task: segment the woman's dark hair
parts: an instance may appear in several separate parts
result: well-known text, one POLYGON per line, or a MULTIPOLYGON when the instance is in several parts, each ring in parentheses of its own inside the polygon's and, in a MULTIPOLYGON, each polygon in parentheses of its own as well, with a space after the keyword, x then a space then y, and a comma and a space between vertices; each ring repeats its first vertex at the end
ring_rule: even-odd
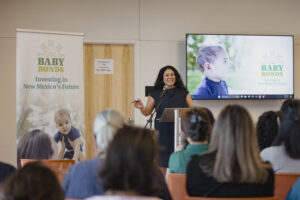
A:
POLYGON ((17 147, 17 164, 19 168, 20 166, 20 160, 23 159, 50 159, 53 154, 53 150, 51 145, 51 141, 49 137, 49 135, 38 129, 35 129, 23 135, 21 139, 19 141, 17 147))
POLYGON ((277 121, 278 113, 273 111, 269 111, 265 112, 260 116, 258 120, 256 130, 257 128, 258 143, 260 150, 260 151, 267 147, 270 147, 278 134, 278 125, 277 121))
POLYGON ((164 85, 165 85, 163 81, 163 76, 165 71, 168 69, 172 70, 174 72, 176 80, 175 83, 175 87, 178 88, 185 88, 185 87, 181 78, 180 74, 178 72, 173 66, 168 65, 160 69, 159 73, 155 82, 154 87, 155 90, 159 90, 163 89, 164 85))
POLYGON ((156 195, 158 190, 160 189, 156 182, 159 171, 157 167, 157 155, 158 147, 152 130, 145 129, 129 126, 125 126, 118 130, 107 150, 106 158, 102 166, 101 165, 99 176, 102 187, 105 191, 109 190, 116 191, 133 191, 140 195, 147 196, 152 196, 156 195))
POLYGON ((215 121, 214 115, 213 114, 210 109, 209 109, 205 107, 200 107, 205 110, 208 116, 209 121, 212 127, 214 125, 215 121))
POLYGON ((211 131, 211 126, 209 118, 205 109, 201 108, 192 108, 184 114, 181 125, 184 132, 186 134, 194 141, 204 141, 208 140, 209 135, 211 131))
POLYGON ((23 167, 18 169, 5 183, 4 188, 4 195, 6 200, 46 200, 63 200, 64 198, 63 192, 60 185, 58 180, 55 174, 51 169, 44 165, 40 162, 30 162, 23 167))
POLYGON ((300 100, 293 100, 289 99, 282 104, 280 111, 280 118, 279 133, 275 140, 273 144, 275 146, 281 145, 283 144, 285 148, 286 152, 291 158, 298 159, 300 158, 300 100))

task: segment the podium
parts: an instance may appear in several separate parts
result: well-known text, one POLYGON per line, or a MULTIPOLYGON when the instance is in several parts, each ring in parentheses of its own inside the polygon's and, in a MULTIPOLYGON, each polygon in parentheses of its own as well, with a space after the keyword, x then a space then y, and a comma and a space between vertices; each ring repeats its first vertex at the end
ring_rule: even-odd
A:
POLYGON ((159 122, 174 122, 174 150, 175 152, 175 148, 179 145, 179 134, 181 130, 181 120, 182 116, 191 108, 165 108, 162 115, 159 119, 159 122))

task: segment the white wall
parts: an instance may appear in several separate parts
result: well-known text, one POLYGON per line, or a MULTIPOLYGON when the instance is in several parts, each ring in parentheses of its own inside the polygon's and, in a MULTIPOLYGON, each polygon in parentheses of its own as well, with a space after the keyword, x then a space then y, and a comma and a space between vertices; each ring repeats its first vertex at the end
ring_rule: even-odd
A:
MULTIPOLYGON (((185 80, 185 33, 226 33, 269 34, 295 34, 295 87, 296 97, 300 98, 300 20, 300 1, 295 0, 164 0, 49 0, 0 0, 0 89, 1 93, 0 118, 0 160, 16 165, 16 61, 16 54, 15 29, 19 28, 73 32, 82 32, 86 34, 85 42, 125 41, 137 43, 136 74, 136 97, 144 97, 144 86, 153 84, 159 69, 163 66, 168 64, 175 65, 185 80)), ((230 101, 199 101, 194 103, 198 105, 209 107, 216 116, 227 103, 238 103, 247 107, 255 119, 263 112, 267 110, 278 110, 281 103, 279 100, 273 100, 253 101, 249 100, 241 101, 230 101)), ((136 111, 138 124, 144 124, 144 118, 136 111)), ((147 98, 142 98, 145 102, 147 98)))

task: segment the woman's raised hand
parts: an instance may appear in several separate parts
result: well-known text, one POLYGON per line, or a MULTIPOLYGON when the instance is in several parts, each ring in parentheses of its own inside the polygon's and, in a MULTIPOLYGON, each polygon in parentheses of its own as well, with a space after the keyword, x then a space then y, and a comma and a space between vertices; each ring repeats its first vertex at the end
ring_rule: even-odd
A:
POLYGON ((142 109, 144 106, 141 100, 139 99, 134 99, 131 103, 133 104, 135 108, 142 109))

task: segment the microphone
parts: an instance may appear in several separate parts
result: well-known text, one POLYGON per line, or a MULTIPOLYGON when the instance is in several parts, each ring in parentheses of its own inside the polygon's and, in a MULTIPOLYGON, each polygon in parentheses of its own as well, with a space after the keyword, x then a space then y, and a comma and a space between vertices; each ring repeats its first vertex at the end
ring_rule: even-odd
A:
POLYGON ((167 87, 165 84, 160 94, 159 98, 162 98, 165 94, 167 87))

